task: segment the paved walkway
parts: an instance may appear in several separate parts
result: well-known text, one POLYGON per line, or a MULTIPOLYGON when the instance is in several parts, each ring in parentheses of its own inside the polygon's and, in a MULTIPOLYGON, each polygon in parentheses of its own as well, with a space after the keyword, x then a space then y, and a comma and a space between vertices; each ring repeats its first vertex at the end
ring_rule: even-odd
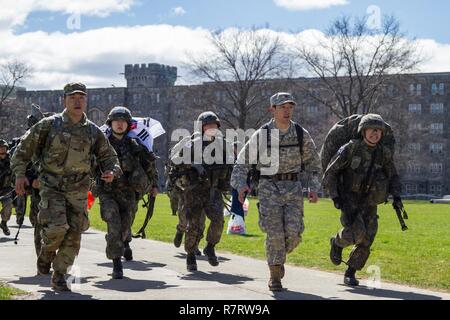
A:
POLYGON ((283 280, 283 284, 288 290, 274 294, 267 289, 268 269, 264 261, 218 252, 220 263, 219 267, 211 267, 203 256, 198 260, 199 272, 189 273, 185 267, 185 254, 182 248, 177 249, 171 244, 150 240, 134 239, 132 243, 134 261, 124 263, 124 280, 111 280, 112 263, 105 258, 105 234, 91 229, 83 235, 80 254, 76 261, 73 280, 72 293, 54 293, 49 286, 50 276, 36 276, 35 257, 32 236, 33 231, 28 220, 20 232, 20 240, 16 246, 12 240, 17 230, 14 226, 10 228, 12 234, 10 238, 0 237, 0 279, 15 287, 30 292, 25 299, 163 299, 210 300, 223 299, 228 300, 309 299, 450 299, 450 294, 385 283, 381 283, 381 289, 366 288, 367 282, 361 281, 362 286, 356 289, 342 285, 342 276, 332 273, 291 266, 286 266, 286 276, 283 280))

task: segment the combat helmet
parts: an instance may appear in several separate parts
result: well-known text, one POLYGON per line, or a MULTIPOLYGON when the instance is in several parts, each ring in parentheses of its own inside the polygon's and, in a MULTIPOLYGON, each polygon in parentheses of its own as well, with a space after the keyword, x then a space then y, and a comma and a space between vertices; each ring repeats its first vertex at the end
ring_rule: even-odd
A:
POLYGON ((117 106, 112 109, 108 115, 106 122, 107 125, 110 126, 112 121, 121 119, 127 121, 128 125, 128 127, 130 127, 132 120, 132 116, 130 111, 128 108, 121 106, 117 106))
POLYGON ((362 117, 360 122, 358 126, 358 133, 362 135, 364 130, 368 128, 379 128, 382 132, 384 136, 386 129, 386 124, 382 117, 380 115, 376 114, 367 114, 362 117))
POLYGON ((214 112, 210 111, 206 111, 206 112, 201 113, 198 117, 197 121, 198 125, 197 131, 202 132, 203 130, 202 131, 203 126, 208 124, 215 123, 216 123, 219 128, 220 128, 220 120, 216 114, 214 112))
POLYGON ((0 139, 0 147, 7 147, 5 148, 9 149, 9 146, 7 141, 3 139, 0 139))

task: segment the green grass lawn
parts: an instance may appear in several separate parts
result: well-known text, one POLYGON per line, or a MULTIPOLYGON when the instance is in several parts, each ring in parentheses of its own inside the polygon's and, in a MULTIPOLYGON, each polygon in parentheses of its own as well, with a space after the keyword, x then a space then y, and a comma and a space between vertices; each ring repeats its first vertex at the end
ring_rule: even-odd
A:
MULTIPOLYGON (((375 265, 380 268, 382 281, 387 281, 427 288, 432 288, 450 291, 450 205, 444 204, 430 204, 424 201, 404 201, 410 220, 405 220, 410 230, 402 232, 396 216, 391 205, 379 205, 379 229, 377 237, 372 248, 372 253, 366 266, 375 265)), ((329 260, 329 238, 341 228, 339 221, 339 213, 328 199, 321 199, 318 204, 305 203, 305 224, 306 228, 303 234, 303 241, 295 251, 288 256, 288 263, 306 267, 338 272, 343 272, 345 265, 335 267, 329 260)), ((246 219, 247 236, 225 234, 228 218, 226 218, 224 232, 221 242, 217 246, 218 250, 261 259, 265 259, 264 246, 265 235, 259 230, 256 206, 256 199, 251 199, 249 214, 246 219)), ((148 238, 166 242, 172 242, 178 218, 171 215, 170 206, 167 195, 159 195, 156 200, 154 216, 147 227, 146 232, 148 238)), ((106 231, 106 225, 100 218, 97 198, 96 202, 90 213, 91 227, 101 230, 106 231)), ((142 225, 145 215, 145 209, 140 207, 133 229, 135 233, 142 225)), ((343 258, 346 260, 351 249, 345 249, 343 258)), ((364 269, 358 275, 363 278, 367 274, 364 269)), ((202 239, 201 247, 205 244, 202 239)))
POLYGON ((0 283, 0 300, 10 300, 14 295, 18 295, 25 294, 25 292, 15 288, 13 288, 2 283, 0 283))

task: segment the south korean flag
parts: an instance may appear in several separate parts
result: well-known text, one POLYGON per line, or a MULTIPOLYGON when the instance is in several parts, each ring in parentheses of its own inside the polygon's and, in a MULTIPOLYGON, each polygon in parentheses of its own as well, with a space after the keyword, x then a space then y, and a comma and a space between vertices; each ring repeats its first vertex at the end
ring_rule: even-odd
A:
MULTIPOLYGON (((166 132, 159 121, 156 120, 149 117, 145 118, 133 117, 130 130, 127 135, 130 137, 139 139, 142 144, 147 147, 148 151, 153 151, 153 143, 156 138, 162 135, 166 132)), ((111 128, 106 124, 101 127, 101 129, 105 134, 108 138, 112 132, 111 128)))

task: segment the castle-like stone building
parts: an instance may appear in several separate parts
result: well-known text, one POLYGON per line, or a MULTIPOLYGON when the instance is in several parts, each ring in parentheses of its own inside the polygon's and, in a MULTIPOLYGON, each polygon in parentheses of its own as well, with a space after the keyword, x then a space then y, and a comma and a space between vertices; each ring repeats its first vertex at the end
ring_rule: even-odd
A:
MULTIPOLYGON (((450 141, 450 73, 425 73, 405 76, 404 79, 386 87, 386 92, 377 111, 393 126, 397 139, 396 157, 403 184, 403 193, 408 194, 432 194, 437 195, 450 194, 450 163, 449 159, 450 141)), ((177 67, 153 64, 125 65, 124 76, 127 82, 127 87, 93 88, 88 90, 88 117, 99 125, 103 124, 111 107, 119 105, 127 106, 135 116, 151 117, 161 122, 168 133, 155 140, 154 150, 161 159, 158 165, 161 173, 170 148, 175 142, 171 141, 171 133, 178 128, 193 130, 194 121, 201 112, 211 109, 215 111, 225 120, 229 116, 219 107, 221 103, 211 103, 211 99, 225 103, 226 96, 220 89, 209 83, 187 86, 175 85, 177 78, 177 67)), ((32 103, 39 104, 44 111, 62 112, 62 90, 49 90, 29 91, 22 88, 16 92, 15 97, 6 102, 0 110, 0 137, 10 139, 23 134, 26 129, 26 117, 32 103)), ((302 95, 297 90, 296 82, 316 87, 318 79, 308 78, 294 79, 289 85, 281 86, 284 90, 293 92, 299 102, 295 112, 295 120, 308 129, 320 148, 327 131, 337 119, 329 109, 302 95)), ((280 80, 268 81, 262 93, 265 102, 249 114, 248 122, 254 124, 269 119, 268 108, 270 96, 280 89, 280 80)))

